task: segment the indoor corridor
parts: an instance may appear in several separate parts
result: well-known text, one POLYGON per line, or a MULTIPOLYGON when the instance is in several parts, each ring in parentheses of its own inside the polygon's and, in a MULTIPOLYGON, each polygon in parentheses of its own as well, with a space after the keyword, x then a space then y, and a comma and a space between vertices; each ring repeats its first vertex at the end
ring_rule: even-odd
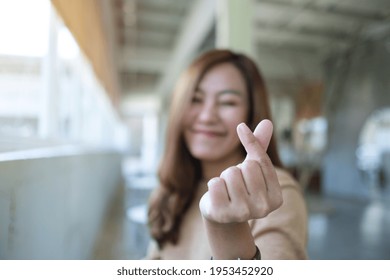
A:
MULTIPOLYGON (((179 76, 196 57, 212 49, 228 49, 249 56, 259 68, 265 87, 274 127, 273 133, 283 165, 296 175, 305 195, 309 216, 308 259, 390 260, 390 0, 355 1, 319 0, 85 0, 14 0, 0 2, 0 142, 0 260, 72 260, 141 259, 145 257, 150 239, 147 223, 147 205, 149 196, 158 183, 156 176, 159 161, 164 153, 171 112, 178 108, 171 100, 179 76)), ((201 86, 193 84, 188 101, 201 86)), ((249 97, 245 104, 256 104, 249 97)), ((253 88, 248 83, 246 92, 253 88)))
MULTIPOLYGON (((356 200, 326 197, 314 192, 306 192, 305 196, 309 214, 309 230, 308 251, 309 259, 318 260, 365 260, 390 259, 390 206, 389 201, 377 201, 372 203, 356 200)), ((150 238, 145 221, 146 217, 145 208, 136 207, 146 202, 151 189, 142 187, 132 186, 128 184, 117 193, 106 218, 105 224, 97 243, 96 249, 93 256, 94 259, 140 259, 145 256, 150 238), (133 216, 127 214, 131 209, 142 210, 134 212, 133 216)))

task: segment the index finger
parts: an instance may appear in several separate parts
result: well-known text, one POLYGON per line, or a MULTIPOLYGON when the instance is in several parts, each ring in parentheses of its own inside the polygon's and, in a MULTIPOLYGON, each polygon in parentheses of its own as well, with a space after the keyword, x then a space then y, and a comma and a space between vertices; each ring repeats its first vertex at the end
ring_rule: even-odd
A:
POLYGON ((242 123, 237 126, 237 134, 247 153, 247 155, 246 159, 250 159, 254 160, 259 161, 266 151, 265 150, 262 146, 259 141, 245 123, 242 123))

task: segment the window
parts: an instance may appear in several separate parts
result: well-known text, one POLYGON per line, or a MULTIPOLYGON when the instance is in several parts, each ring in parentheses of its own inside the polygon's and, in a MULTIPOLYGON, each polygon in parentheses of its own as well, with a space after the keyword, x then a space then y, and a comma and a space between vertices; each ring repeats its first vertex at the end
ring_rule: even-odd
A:
POLYGON ((72 35, 52 8, 49 0, 22 0, 0 1, 0 32, 2 36, 2 43, 0 49, 0 152, 24 149, 39 146, 54 145, 68 143, 92 147, 117 148, 123 148, 127 142, 126 129, 112 105, 104 88, 96 77, 88 61, 80 50, 72 35))

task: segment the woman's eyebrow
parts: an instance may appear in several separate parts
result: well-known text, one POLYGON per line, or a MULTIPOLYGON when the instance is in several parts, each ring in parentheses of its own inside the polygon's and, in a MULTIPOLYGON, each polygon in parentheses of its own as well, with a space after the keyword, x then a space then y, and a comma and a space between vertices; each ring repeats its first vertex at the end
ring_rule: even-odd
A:
POLYGON ((240 96, 242 96, 242 92, 238 90, 228 89, 224 90, 223 90, 218 93, 218 95, 228 94, 232 94, 240 96))

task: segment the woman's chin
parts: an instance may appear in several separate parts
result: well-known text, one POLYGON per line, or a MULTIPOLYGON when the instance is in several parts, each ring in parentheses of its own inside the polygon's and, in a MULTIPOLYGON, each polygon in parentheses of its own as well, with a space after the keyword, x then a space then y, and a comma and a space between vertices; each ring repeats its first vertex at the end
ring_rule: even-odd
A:
POLYGON ((201 161, 215 161, 219 159, 220 157, 219 155, 215 154, 215 151, 199 151, 194 153, 193 152, 193 156, 197 159, 201 161))

